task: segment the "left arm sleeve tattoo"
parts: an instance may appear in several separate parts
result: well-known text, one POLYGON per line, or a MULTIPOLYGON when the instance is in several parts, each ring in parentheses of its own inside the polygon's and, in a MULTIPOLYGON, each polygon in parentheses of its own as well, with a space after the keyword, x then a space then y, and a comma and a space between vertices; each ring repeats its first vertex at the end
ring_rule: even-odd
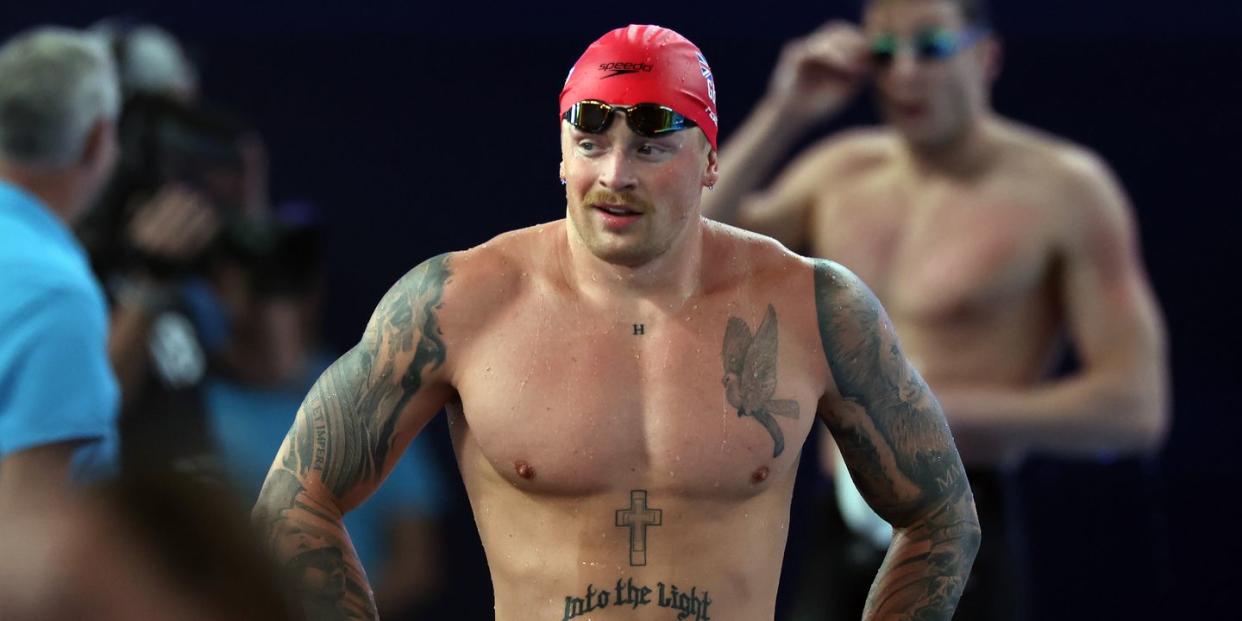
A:
POLYGON ((315 383, 303 403, 271 469, 253 513, 272 554, 284 568, 309 620, 377 619, 371 588, 344 528, 343 512, 360 502, 378 486, 416 429, 399 428, 399 420, 408 410, 415 421, 429 419, 443 404, 446 395, 433 384, 448 355, 438 322, 443 290, 451 275, 449 255, 441 255, 418 266, 399 281, 380 302, 360 343, 334 363, 315 383))
POLYGON ((886 313, 870 290, 846 269, 827 261, 816 261, 814 273, 816 306, 822 344, 837 391, 825 397, 821 410, 857 486, 872 507, 895 527, 895 536, 868 598, 864 619, 951 619, 979 546, 980 532, 969 483, 940 406, 922 378, 904 357, 886 313))

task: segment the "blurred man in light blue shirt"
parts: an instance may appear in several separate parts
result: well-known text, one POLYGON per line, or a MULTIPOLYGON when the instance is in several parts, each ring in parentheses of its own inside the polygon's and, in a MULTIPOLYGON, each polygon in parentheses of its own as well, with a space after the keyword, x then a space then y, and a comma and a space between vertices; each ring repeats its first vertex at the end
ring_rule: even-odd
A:
POLYGON ((16 35, 0 49, 0 506, 14 502, 27 503, 40 491, 57 488, 68 479, 82 481, 108 473, 114 467, 118 387, 107 357, 107 317, 104 296, 70 227, 105 182, 117 156, 115 125, 120 103, 115 71, 105 46, 96 38, 74 30, 47 27, 16 35))

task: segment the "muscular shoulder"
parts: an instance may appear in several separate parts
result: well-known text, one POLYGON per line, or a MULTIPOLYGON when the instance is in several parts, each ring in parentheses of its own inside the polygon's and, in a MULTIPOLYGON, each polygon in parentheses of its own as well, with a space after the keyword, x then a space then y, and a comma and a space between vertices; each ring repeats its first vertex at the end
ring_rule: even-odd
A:
POLYGON ((413 360, 408 368, 430 371, 412 376, 424 381, 450 378, 460 348, 481 332, 494 317, 501 316, 512 300, 517 297, 534 255, 540 252, 542 232, 536 227, 502 235, 484 244, 468 250, 446 253, 427 259, 410 270, 395 283, 379 302, 364 333, 361 350, 376 352, 398 361, 413 360))
POLYGON ((1088 148, 1064 138, 1029 127, 1010 123, 1005 129, 1008 152, 1006 159, 1011 170, 1038 181, 1040 185, 1057 193, 1061 205, 1068 199, 1074 204, 1116 183, 1112 170, 1102 157, 1088 148))
POLYGON ((544 266, 556 264, 548 258, 555 250, 555 234, 559 229, 557 223, 550 223, 504 233, 478 246, 465 250, 442 255, 416 268, 411 274, 425 268, 437 273, 436 278, 444 281, 441 320, 445 325, 460 328, 467 331, 477 329, 502 313, 522 293, 523 289, 538 281, 544 266))
POLYGON ((883 310, 877 298, 865 283, 847 268, 836 262, 824 259, 811 259, 807 260, 814 275, 815 304, 824 338, 828 338, 826 332, 844 329, 854 332, 863 329, 859 322, 867 315, 873 321, 883 316, 883 310))
POLYGON ((1075 240, 1083 234, 1124 234, 1132 219, 1127 199, 1111 168, 1103 158, 1088 148, 1065 139, 1025 127, 1015 125, 1012 130, 1014 147, 1010 161, 1014 163, 1015 173, 1031 180, 1035 180, 1046 194, 1043 203, 1050 212, 1061 234, 1075 240))
POLYGON ((804 276, 809 268, 809 263, 773 238, 719 222, 705 220, 705 272, 709 288, 722 288, 741 282, 751 282, 760 283, 764 286, 780 287, 804 276))
POLYGON ((845 397, 853 396, 865 382, 864 376, 871 370, 868 366, 888 354, 896 356, 898 349, 895 333, 887 315, 878 299, 864 282, 844 266, 829 260, 814 259, 810 260, 814 281, 814 306, 819 338, 824 355, 838 388, 845 397))

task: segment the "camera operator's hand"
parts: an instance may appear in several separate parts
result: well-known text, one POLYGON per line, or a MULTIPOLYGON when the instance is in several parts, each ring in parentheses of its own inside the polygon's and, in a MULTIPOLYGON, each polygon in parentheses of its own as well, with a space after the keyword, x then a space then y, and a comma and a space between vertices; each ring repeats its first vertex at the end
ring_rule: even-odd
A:
POLYGON ((175 263, 188 261, 198 255, 220 230, 221 224, 218 216, 207 200, 188 188, 173 183, 162 188, 155 196, 139 207, 130 223, 126 234, 132 247, 153 258, 175 263))
MULTIPOLYGON (((109 356, 120 384, 123 403, 127 405, 141 392, 152 360, 149 344, 152 330, 157 317, 176 303, 177 287, 170 273, 160 271, 149 264, 140 266, 129 273, 109 277, 109 288, 116 303, 112 312, 109 334, 109 356)), ((149 263, 182 264, 191 263, 200 256, 221 230, 222 224, 216 211, 208 200, 186 187, 170 182, 137 208, 125 231, 126 240, 132 249, 145 256, 149 263)))
POLYGON ((870 73, 870 62, 866 38, 859 28, 847 22, 833 20, 806 37, 792 41, 784 47, 768 89, 767 99, 780 113, 780 117, 802 124, 812 123, 840 112, 854 97, 870 73))

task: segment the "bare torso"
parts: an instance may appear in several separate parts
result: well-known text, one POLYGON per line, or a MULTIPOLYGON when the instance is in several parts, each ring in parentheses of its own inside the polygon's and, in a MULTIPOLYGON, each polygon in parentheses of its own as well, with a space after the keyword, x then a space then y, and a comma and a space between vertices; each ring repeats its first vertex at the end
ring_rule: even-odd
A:
POLYGON ((834 168, 814 197, 808 233, 811 254, 839 261, 867 282, 886 306, 907 354, 934 388, 958 384, 1012 386, 1030 385, 1042 378, 1059 343, 1062 323, 1057 276, 1059 243, 1066 226, 1069 203, 1059 196, 1056 143, 1015 126, 999 125, 996 155, 986 169, 963 175, 916 174, 901 154, 893 134, 868 134, 835 148, 851 150, 848 164, 834 168))
POLYGON ((564 222, 507 235, 455 259, 455 278, 494 289, 486 312, 454 319, 452 284, 446 290, 443 328, 458 398, 448 407, 453 440, 493 578, 497 619, 772 619, 797 460, 829 380, 815 317, 812 275, 809 265, 770 242, 709 223, 705 232, 702 288, 679 306, 631 299, 602 300, 583 295, 564 274, 564 222), (742 416, 727 396, 722 348, 730 318, 739 318, 754 335, 770 307, 778 327, 775 400, 785 401, 786 415, 774 417, 784 446, 776 456, 777 440, 754 416, 742 416))

